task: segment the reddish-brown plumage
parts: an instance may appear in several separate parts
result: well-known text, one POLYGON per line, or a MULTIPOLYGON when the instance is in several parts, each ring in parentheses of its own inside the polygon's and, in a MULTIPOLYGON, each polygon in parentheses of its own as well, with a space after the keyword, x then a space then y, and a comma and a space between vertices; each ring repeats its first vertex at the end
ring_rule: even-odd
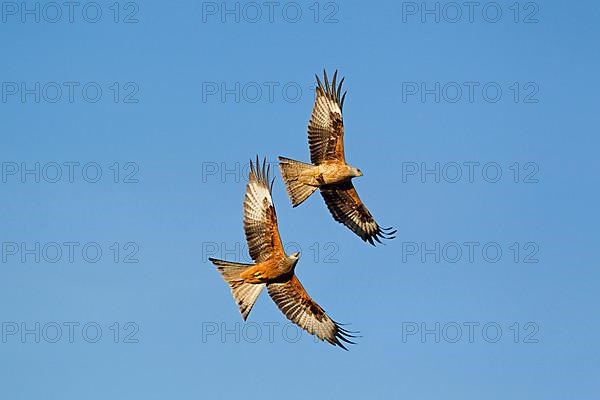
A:
POLYGON ((295 267, 299 258, 299 252, 289 256, 285 253, 278 230, 277 219, 271 195, 272 182, 269 182, 269 172, 264 165, 260 170, 257 158, 256 170, 252 163, 244 204, 244 226, 250 254, 256 264, 239 264, 221 260, 209 259, 216 265, 230 287, 244 319, 246 319, 262 288, 266 286, 271 297, 287 318, 310 333, 332 344, 345 348, 342 342, 352 343, 348 338, 353 336, 326 315, 323 309, 309 296, 295 275, 295 267))
POLYGON ((344 148, 344 127, 342 113, 346 92, 341 97, 343 79, 337 84, 337 70, 330 85, 325 72, 324 75, 324 87, 318 76, 315 102, 308 127, 308 136, 311 164, 306 164, 280 157, 280 167, 288 193, 294 207, 306 200, 315 190, 319 188, 328 208, 335 220, 345 225, 365 241, 374 245, 374 241, 380 242, 380 238, 391 239, 396 231, 380 227, 360 199, 351 182, 352 178, 362 176, 361 171, 346 163, 344 148))

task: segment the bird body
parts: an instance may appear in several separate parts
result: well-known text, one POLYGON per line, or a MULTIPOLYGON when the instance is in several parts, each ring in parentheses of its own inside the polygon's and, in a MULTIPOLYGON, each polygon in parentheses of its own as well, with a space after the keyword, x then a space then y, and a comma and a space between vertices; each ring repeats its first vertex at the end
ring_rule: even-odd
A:
POLYGON ((362 171, 346 163, 344 148, 344 127, 342 113, 346 92, 341 96, 343 79, 337 84, 337 70, 330 85, 325 72, 323 85, 318 76, 315 101, 308 128, 308 139, 310 151, 311 164, 304 163, 284 157, 279 157, 279 166, 289 197, 294 207, 300 205, 315 191, 319 188, 329 210, 336 221, 344 224, 362 239, 372 244, 376 241, 380 243, 380 238, 392 239, 395 232, 388 228, 381 228, 361 201, 351 181, 353 178, 362 176, 362 171))
MULTIPOLYGON (((348 165, 334 162, 327 162, 317 165, 307 164, 301 163, 297 165, 292 162, 296 160, 286 159, 280 156, 280 165, 285 169, 284 173, 287 178, 286 182, 297 180, 298 184, 313 186, 315 189, 323 185, 339 184, 346 182, 355 177, 363 176, 358 169, 348 165), (290 164, 291 168, 285 168, 290 164)), ((302 202, 293 204, 297 207, 302 202)))
POLYGON ((271 195, 273 181, 269 182, 269 170, 264 161, 261 170, 257 159, 256 170, 252 162, 244 202, 244 228, 250 254, 255 263, 245 264, 209 258, 229 285, 233 296, 239 307, 242 317, 245 321, 262 290, 266 286, 270 296, 287 318, 308 332, 332 344, 346 349, 343 343, 353 343, 348 339, 354 336, 330 318, 325 312, 308 294, 296 276, 295 269, 300 257, 299 251, 288 256, 284 251, 278 229, 276 214, 271 195))
POLYGON ((246 283, 256 284, 274 282, 289 279, 294 272, 294 270, 299 258, 299 253, 293 253, 298 255, 287 256, 277 259, 278 260, 272 259, 253 265, 239 275, 246 283))

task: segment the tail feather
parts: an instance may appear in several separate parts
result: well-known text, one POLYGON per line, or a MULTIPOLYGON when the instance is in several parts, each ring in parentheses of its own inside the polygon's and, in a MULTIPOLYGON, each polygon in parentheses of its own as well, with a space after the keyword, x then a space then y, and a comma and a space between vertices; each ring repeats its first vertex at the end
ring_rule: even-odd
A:
POLYGON ((240 274, 253 265, 251 264, 244 264, 209 258, 209 259, 217 268, 222 275, 224 279, 229 285, 234 299, 238 305, 243 319, 246 320, 261 291, 265 287, 265 283, 257 284, 246 283, 243 278, 240 277, 240 274))
POLYGON ((279 156, 279 166, 283 179, 285 183, 287 192, 294 207, 298 206, 308 198, 317 188, 317 186, 310 185, 302 182, 302 174, 313 168, 313 165, 279 156))

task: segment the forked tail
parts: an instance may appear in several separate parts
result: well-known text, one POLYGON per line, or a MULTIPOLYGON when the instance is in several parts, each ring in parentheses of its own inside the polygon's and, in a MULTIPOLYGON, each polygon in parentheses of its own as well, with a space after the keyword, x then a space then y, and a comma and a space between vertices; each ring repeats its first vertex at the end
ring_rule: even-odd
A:
POLYGON ((302 182, 308 178, 302 175, 307 172, 315 166, 287 158, 279 156, 279 166, 286 188, 286 190, 294 207, 298 206, 308 198, 317 188, 317 186, 310 185, 302 182))
POLYGON ((246 283, 243 278, 240 277, 240 274, 254 265, 231 262, 212 258, 208 258, 217 268, 222 275, 224 279, 229 285, 233 296, 240 309, 243 319, 246 320, 261 291, 265 287, 265 283, 257 284, 246 283))

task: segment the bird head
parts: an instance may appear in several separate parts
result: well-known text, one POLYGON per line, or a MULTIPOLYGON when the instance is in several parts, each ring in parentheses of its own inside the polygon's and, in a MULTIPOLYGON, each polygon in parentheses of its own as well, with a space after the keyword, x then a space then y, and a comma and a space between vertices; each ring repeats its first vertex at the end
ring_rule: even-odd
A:
POLYGON ((355 177, 359 177, 363 176, 363 174, 361 170, 357 168, 353 168, 353 173, 355 177))
POLYGON ((290 263, 292 268, 294 269, 297 264, 300 257, 300 252, 295 252, 287 257, 287 258, 290 263))

